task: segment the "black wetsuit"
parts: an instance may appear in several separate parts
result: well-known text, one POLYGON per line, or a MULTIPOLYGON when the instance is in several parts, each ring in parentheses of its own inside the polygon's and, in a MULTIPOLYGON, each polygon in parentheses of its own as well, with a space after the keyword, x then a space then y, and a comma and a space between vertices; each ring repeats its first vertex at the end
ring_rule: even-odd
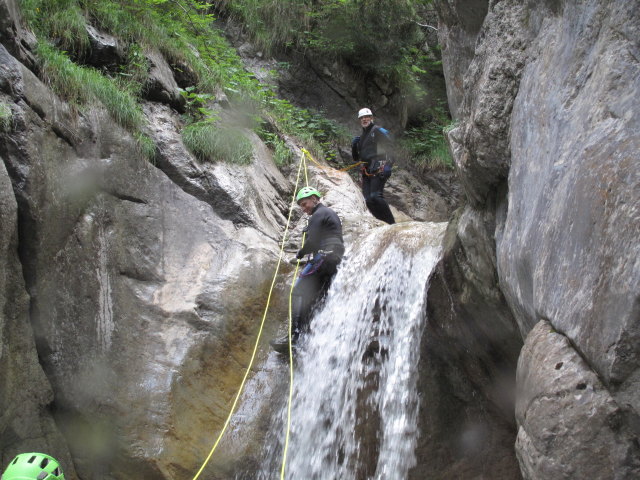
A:
POLYGON ((391 152, 393 146, 389 131, 372 123, 367 128, 363 128, 361 136, 354 138, 352 145, 352 155, 354 160, 366 162, 362 169, 362 191, 368 208, 375 217, 390 224, 396 223, 393 215, 383 195, 383 188, 391 173, 391 167, 393 163, 391 152))
POLYGON ((301 272, 292 294, 292 328, 294 340, 298 337, 300 333, 308 328, 311 311, 317 301, 321 299, 329 288, 331 281, 344 254, 344 247, 341 222, 337 214, 331 209, 320 203, 313 210, 306 229, 307 233, 304 246, 299 251, 297 257, 301 258, 307 255, 312 255, 312 259, 301 272))

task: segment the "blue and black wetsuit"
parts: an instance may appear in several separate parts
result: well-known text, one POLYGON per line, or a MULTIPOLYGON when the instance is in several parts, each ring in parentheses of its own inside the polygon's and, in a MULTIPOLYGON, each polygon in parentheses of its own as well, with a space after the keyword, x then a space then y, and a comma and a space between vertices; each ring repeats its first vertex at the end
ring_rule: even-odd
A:
POLYGON ((362 133, 359 137, 355 137, 352 143, 352 155, 355 161, 365 162, 362 169, 362 191, 368 208, 375 217, 390 224, 396 223, 389 206, 383 196, 383 188, 390 175, 393 162, 392 152, 393 144, 390 133, 383 128, 372 123, 367 127, 362 129, 362 133))
POLYGON ((344 247, 341 222, 335 211, 320 203, 313 210, 306 229, 307 233, 304 246, 299 251, 297 257, 301 258, 307 255, 312 255, 312 259, 303 269, 293 290, 292 297, 292 304, 293 336, 295 340, 300 333, 308 328, 311 310, 315 305, 326 293, 341 261, 344 253, 344 247))

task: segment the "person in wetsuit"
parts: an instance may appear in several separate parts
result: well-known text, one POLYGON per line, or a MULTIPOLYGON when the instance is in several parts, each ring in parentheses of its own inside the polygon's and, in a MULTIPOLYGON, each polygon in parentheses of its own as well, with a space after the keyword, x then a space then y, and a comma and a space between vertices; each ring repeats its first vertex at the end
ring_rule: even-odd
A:
MULTIPOLYGON (((326 293, 341 261, 344 253, 344 246, 341 221, 335 211, 320 202, 321 194, 315 189, 311 187, 304 187, 297 194, 296 201, 305 214, 310 215, 306 229, 306 235, 304 245, 297 253, 296 258, 300 260, 307 256, 311 257, 309 261, 300 273, 292 293, 292 344, 296 343, 301 333, 308 330, 312 310, 315 305, 326 293)), ((288 335, 270 342, 273 348, 280 353, 288 353, 289 342, 288 335)))
POLYGON ((354 160, 363 162, 362 171, 362 191, 367 207, 373 216, 389 224, 394 224, 395 220, 389 206, 383 196, 383 189, 387 180, 391 175, 391 170, 393 162, 392 152, 393 144, 390 133, 385 129, 374 124, 374 118, 370 108, 362 108, 358 113, 358 118, 362 128, 362 134, 354 138, 352 142, 352 155, 354 160))

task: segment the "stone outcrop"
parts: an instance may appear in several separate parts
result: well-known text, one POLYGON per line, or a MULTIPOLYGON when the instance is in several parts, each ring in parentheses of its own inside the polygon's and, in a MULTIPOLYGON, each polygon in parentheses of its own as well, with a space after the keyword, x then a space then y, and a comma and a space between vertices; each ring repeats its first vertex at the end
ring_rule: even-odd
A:
MULTIPOLYGON (((640 176, 635 164, 640 145, 638 37, 640 18, 636 7, 627 2, 489 2, 487 14, 477 34, 468 25, 477 25, 476 13, 487 2, 439 1, 442 43, 456 48, 445 54, 444 64, 458 61, 447 57, 453 51, 475 52, 464 73, 450 68, 447 80, 456 97, 458 127, 450 133, 451 148, 469 201, 458 227, 460 246, 452 260, 466 276, 446 278, 447 291, 437 297, 468 288, 484 277, 482 284, 498 286, 494 292, 479 291, 483 304, 493 304, 496 313, 508 311, 512 333, 515 325, 526 343, 518 362, 517 443, 513 437, 522 475, 528 479, 579 478, 601 472, 603 477, 633 478, 639 474, 640 462, 638 333, 640 328, 638 244, 640 176), (461 222, 465 217, 480 225, 493 218, 484 231, 476 230, 474 243, 491 247, 480 250, 465 248, 469 222, 461 222), (488 250, 496 252, 492 262, 486 262, 488 250), (460 38, 468 38, 467 45, 455 45, 460 38)), ((484 317, 493 332, 505 332, 505 327, 480 310, 472 314, 475 321, 484 317)), ((435 309, 436 324, 447 309, 435 309)), ((445 257, 442 270, 455 271, 445 257)))
POLYGON ((157 51, 148 51, 146 55, 150 68, 147 81, 144 87, 145 97, 149 100, 169 105, 179 112, 184 112, 186 102, 184 98, 180 93, 178 85, 174 77, 172 69, 162 55, 157 51))
POLYGON ((518 364, 518 390, 516 416, 519 426, 516 448, 524 478, 613 478, 628 479, 637 477, 639 465, 637 447, 630 439, 635 437, 637 424, 629 410, 613 397, 611 392, 571 344, 567 337, 555 331, 549 321, 541 320, 529 333, 518 364))
POLYGON ((464 95, 464 75, 474 57, 475 44, 488 10, 488 0, 480 1, 476 0, 439 1, 434 3, 439 18, 438 33, 442 54, 443 69, 446 79, 447 97, 449 108, 453 118, 460 118, 460 109, 464 95))
POLYGON ((88 51, 81 60, 90 65, 100 68, 117 68, 117 66, 124 64, 126 57, 126 53, 120 41, 112 35, 100 31, 93 26, 89 24, 86 28, 89 45, 88 51))
POLYGON ((0 42, 10 53, 14 57, 27 66, 31 68, 35 66, 35 57, 31 51, 36 44, 36 38, 34 34, 25 27, 18 3, 14 0, 0 0, 0 42))

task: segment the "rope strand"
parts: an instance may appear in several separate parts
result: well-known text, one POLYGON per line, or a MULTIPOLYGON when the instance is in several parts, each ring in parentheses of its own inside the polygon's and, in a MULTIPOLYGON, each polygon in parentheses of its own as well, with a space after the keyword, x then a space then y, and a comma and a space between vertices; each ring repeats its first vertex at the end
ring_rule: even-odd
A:
MULTIPOLYGON (((244 387, 257 353, 259 342, 261 338, 272 295, 281 263, 292 214, 296 204, 295 199, 299 184, 302 167, 304 166, 305 179, 308 186, 308 179, 304 152, 308 155, 306 150, 302 149, 303 153, 298 168, 295 187, 284 233, 282 239, 278 260, 275 271, 268 294, 267 301, 252 354, 238 391, 235 397, 228 416, 214 444, 202 465, 192 480, 197 480, 206 467, 227 429, 244 387)), ((291 310, 289 313, 289 332, 290 362, 291 366, 290 375, 290 381, 291 379, 288 411, 289 415, 284 456, 281 475, 283 479, 284 474, 286 457, 286 447, 288 443, 292 394, 293 376, 291 341, 291 310)), ((296 267, 296 276, 299 263, 296 267)), ((291 309, 291 298, 289 308, 291 309)))

